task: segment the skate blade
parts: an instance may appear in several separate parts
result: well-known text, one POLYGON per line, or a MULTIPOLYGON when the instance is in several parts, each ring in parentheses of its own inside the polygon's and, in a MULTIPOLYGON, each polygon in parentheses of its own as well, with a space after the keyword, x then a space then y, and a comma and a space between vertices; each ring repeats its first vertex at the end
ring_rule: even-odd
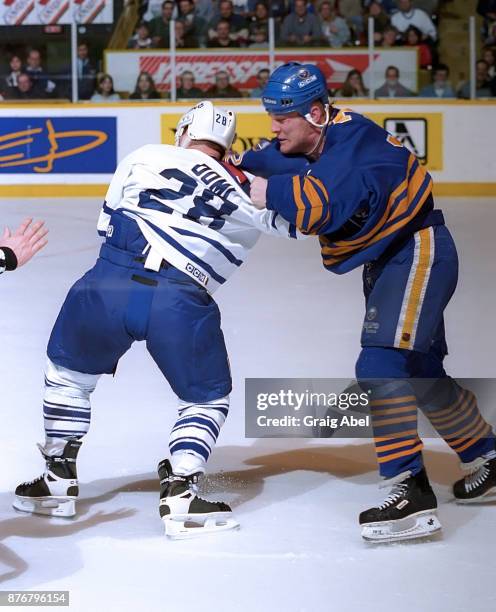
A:
POLYGON ((376 543, 384 543, 421 538, 429 537, 441 531, 442 527, 437 515, 434 511, 425 511, 413 515, 402 520, 371 523, 363 525, 362 530, 362 536, 366 541, 376 543))
POLYGON ((167 516, 162 518, 165 529, 165 535, 170 539, 186 539, 198 537, 239 528, 239 524, 233 517, 231 512, 219 512, 217 513, 211 513, 195 515, 187 514, 167 516))
POLYGON ((68 518, 75 516, 76 512, 75 499, 57 498, 46 499, 42 498, 25 498, 17 496, 13 503, 13 507, 19 511, 38 515, 59 517, 68 518))
POLYGON ((480 504, 487 503, 496 502, 496 486, 487 491, 482 495, 475 498, 471 498, 465 499, 455 498, 456 503, 461 505, 474 504, 480 504))

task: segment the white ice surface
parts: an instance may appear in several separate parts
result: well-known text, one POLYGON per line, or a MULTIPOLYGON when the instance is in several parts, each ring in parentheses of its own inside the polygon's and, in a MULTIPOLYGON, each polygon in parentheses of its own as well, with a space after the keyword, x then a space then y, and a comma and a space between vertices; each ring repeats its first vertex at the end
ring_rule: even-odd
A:
MULTIPOLYGON (((201 540, 171 542, 164 539, 157 509, 156 463, 167 453, 168 432, 175 418, 175 398, 141 343, 136 345, 121 361, 115 379, 104 377, 93 397, 93 423, 80 454, 81 499, 78 518, 67 521, 15 514, 10 505, 15 484, 39 475, 43 464, 34 443, 43 439, 41 408, 44 355, 48 335, 68 288, 95 261, 99 240, 95 231, 99 200, 0 200, 0 223, 15 226, 25 213, 44 218, 50 228, 50 245, 30 266, 0 278, 1 405, 0 422, 0 589, 71 590, 71 610, 185 611, 342 611, 463 612, 496 610, 495 565, 495 506, 456 507, 450 499, 449 486, 459 475, 456 458, 439 443, 427 441, 426 460, 439 501, 444 533, 439 540, 374 548, 361 541, 357 521, 359 511, 380 500, 372 445, 364 441, 248 440, 244 438, 244 377, 353 377, 363 313, 360 271, 340 277, 324 272, 315 240, 298 243, 262 238, 243 269, 215 296, 220 304, 234 380, 230 415, 209 465, 208 493, 233 504, 242 529, 201 540)), ((462 377, 494 377, 496 274, 494 236, 496 201, 483 199, 440 201, 460 249, 460 284, 446 315, 451 354, 446 362, 451 374, 462 377)))

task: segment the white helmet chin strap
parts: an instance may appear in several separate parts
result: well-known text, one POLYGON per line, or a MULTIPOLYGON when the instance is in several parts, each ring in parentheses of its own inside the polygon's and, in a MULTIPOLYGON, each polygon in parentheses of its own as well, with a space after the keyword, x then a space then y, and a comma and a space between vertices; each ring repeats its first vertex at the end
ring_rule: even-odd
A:
POLYGON ((187 148, 190 146, 191 142, 191 140, 189 136, 185 136, 179 146, 182 148, 187 148))
POLYGON ((183 134, 187 133, 188 128, 188 124, 176 131, 175 140, 175 146, 181 147, 182 148, 186 148, 190 145, 191 141, 191 139, 187 136, 183 138, 183 134), (181 143, 181 139, 183 139, 182 141, 181 143))
POLYGON ((309 152, 304 155, 308 156, 312 156, 319 148, 325 135, 326 129, 329 123, 330 119, 330 105, 325 103, 325 111, 326 115, 324 123, 320 124, 314 121, 309 112, 304 116, 307 121, 313 126, 321 130, 318 140, 315 146, 309 152))

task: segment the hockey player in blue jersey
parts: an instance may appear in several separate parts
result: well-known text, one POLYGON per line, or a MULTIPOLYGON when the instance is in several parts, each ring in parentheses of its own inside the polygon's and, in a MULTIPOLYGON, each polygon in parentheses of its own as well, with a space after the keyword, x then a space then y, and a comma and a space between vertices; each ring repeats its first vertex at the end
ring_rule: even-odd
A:
POLYGON ((387 132, 356 112, 334 108, 329 103, 325 79, 316 66, 290 63, 275 70, 263 92, 262 101, 271 118, 275 137, 271 142, 233 158, 234 163, 258 176, 251 184, 252 200, 258 208, 276 211, 305 234, 318 236, 325 268, 340 275, 362 265, 366 310, 361 339, 362 349, 356 365, 356 377, 372 391, 371 409, 377 459, 384 486, 393 488, 381 505, 360 513, 363 538, 375 540, 391 540, 425 536, 441 529, 436 513, 437 503, 422 462, 422 444, 417 431, 417 407, 423 409, 441 436, 458 455, 468 474, 454 485, 454 495, 458 502, 476 502, 496 491, 496 449, 493 428, 480 416, 474 395, 447 376, 442 364, 447 351, 442 314, 456 288, 458 269, 457 251, 441 211, 434 208, 431 177, 412 154, 387 132))
POLYGON ((168 536, 183 538, 238 526, 227 503, 206 501, 197 496, 196 487, 228 413, 231 379, 218 308, 211 294, 239 268, 262 232, 296 238, 295 228, 276 213, 255 210, 248 196, 249 181, 245 173, 222 160, 235 135, 235 114, 203 101, 186 113, 177 125, 176 146, 148 145, 130 154, 119 164, 108 190, 98 224, 99 233, 106 238, 95 266, 71 288, 56 322, 48 344, 44 402, 46 445, 40 447, 47 469, 38 479, 17 486, 14 507, 22 511, 59 516, 74 516, 78 489, 76 457, 90 423, 90 397, 101 375, 114 373, 119 359, 135 341, 146 340, 147 349, 179 398, 179 416, 169 437, 170 458, 159 463, 160 491, 160 512, 168 536))

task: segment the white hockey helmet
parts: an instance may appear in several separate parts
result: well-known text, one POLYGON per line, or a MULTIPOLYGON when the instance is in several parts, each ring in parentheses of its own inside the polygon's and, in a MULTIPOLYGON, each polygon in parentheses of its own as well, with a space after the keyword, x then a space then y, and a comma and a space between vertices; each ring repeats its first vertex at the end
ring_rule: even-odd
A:
POLYGON ((179 147, 180 140, 185 131, 188 130, 187 138, 183 140, 182 147, 187 147, 190 141, 205 140, 213 142, 221 146, 226 150, 230 148, 235 137, 236 127, 236 117, 233 111, 217 108, 209 101, 202 101, 185 113, 178 122, 175 137, 175 144, 179 147))

